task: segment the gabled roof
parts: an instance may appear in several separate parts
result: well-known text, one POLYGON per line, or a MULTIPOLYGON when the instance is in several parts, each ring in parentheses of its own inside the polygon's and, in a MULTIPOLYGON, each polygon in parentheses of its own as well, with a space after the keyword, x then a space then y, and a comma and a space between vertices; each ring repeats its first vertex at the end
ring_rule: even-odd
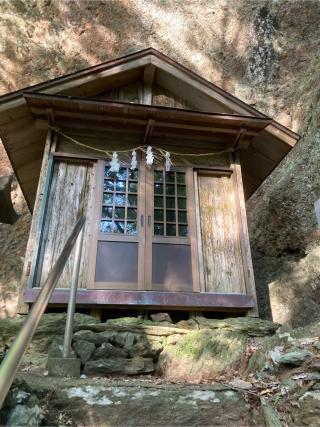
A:
MULTIPOLYGON (((33 94, 41 94, 53 103, 54 96, 59 96, 71 100, 76 97, 80 99, 87 98, 94 99, 100 93, 141 79, 146 83, 152 81, 174 94, 183 98, 198 111, 236 117, 241 116, 247 120, 261 119, 264 125, 259 131, 258 135, 253 138, 249 148, 245 150, 240 150, 240 155, 243 167, 243 175, 246 194, 250 195, 271 172, 274 168, 291 149, 299 139, 299 135, 286 128, 255 109, 151 47, 144 50, 67 75, 14 92, 0 97, 0 134, 7 152, 28 204, 32 210, 39 176, 46 134, 46 130, 37 128, 36 121, 29 104, 33 94)), ((151 110, 145 109, 145 115, 151 110)))

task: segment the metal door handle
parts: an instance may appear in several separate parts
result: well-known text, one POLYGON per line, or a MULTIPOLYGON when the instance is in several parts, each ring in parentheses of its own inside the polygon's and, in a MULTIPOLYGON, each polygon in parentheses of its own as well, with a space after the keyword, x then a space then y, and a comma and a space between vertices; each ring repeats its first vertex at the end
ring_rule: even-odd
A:
POLYGON ((151 224, 151 215, 148 215, 148 225, 150 228, 151 224))
POLYGON ((144 225, 144 216, 142 213, 141 218, 141 227, 145 226, 144 225))

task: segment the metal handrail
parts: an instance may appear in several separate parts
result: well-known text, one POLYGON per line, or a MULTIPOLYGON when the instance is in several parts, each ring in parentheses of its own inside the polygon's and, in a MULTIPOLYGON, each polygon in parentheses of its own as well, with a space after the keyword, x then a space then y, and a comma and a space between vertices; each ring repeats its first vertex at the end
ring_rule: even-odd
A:
MULTIPOLYGON (((51 296, 66 264, 77 239, 78 239, 75 264, 72 279, 72 288, 76 290, 80 265, 81 249, 83 232, 79 235, 83 228, 85 222, 85 218, 83 215, 77 222, 53 268, 49 274, 21 329, 4 359, 0 367, 0 408, 1 408, 12 383, 25 352, 32 339, 36 329, 47 306, 51 296)), ((72 326, 72 321, 67 321, 66 336, 69 326, 69 342, 71 342, 72 326)), ((70 313, 69 304, 68 311, 68 317, 70 317, 70 313)), ((75 304, 75 294, 73 300, 75 304)), ((74 311, 74 303, 73 305, 73 313, 74 311)))

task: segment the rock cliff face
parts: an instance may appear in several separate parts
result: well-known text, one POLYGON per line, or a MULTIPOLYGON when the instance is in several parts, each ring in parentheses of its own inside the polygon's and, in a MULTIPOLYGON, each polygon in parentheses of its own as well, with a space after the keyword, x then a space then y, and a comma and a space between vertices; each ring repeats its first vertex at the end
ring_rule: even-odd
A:
POLYGON ((268 301, 270 295, 270 307, 274 319, 282 323, 287 322, 293 325, 302 325, 319 318, 320 308, 320 229, 316 219, 314 204, 320 197, 320 176, 319 172, 320 150, 320 129, 319 125, 320 111, 320 57, 315 57, 301 77, 296 88, 296 103, 303 106, 300 131, 303 138, 282 163, 253 195, 248 203, 248 217, 254 260, 256 280, 264 315, 268 314, 268 301))
MULTIPOLYGON (((115 2, 83 0, 79 2, 52 0, 27 0, 23 1, 2 1, 0 21, 0 93, 5 93, 87 67, 146 47, 153 46, 294 130, 302 134, 303 139, 283 163, 260 188, 248 203, 249 220, 255 271, 262 316, 270 316, 271 312, 268 302, 270 291, 272 312, 275 321, 285 321, 295 324, 307 322, 312 317, 318 316, 320 272, 318 237, 313 204, 320 196, 318 168, 320 152, 318 147, 319 87, 319 33, 320 3, 315 0, 288 1, 206 0, 183 2, 179 1, 141 0, 134 2, 120 0, 115 2)), ((19 282, 22 264, 19 257, 23 256, 30 220, 26 207, 19 202, 23 215, 14 227, 0 225, 1 259, 5 259, 0 268, 0 287, 7 292, 10 284, 13 293, 19 282)), ((0 151, 0 174, 9 167, 0 151)), ((13 309, 5 315, 15 314, 13 309)))

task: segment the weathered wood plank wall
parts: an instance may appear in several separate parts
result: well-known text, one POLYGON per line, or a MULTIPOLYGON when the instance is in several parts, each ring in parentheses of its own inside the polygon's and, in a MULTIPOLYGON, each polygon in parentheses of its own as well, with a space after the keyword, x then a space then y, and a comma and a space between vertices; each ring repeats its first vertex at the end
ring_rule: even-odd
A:
POLYGON ((245 288, 241 257, 241 251, 239 237, 239 231, 236 213, 236 202, 233 187, 232 177, 226 176, 216 176, 200 174, 198 178, 200 219, 202 246, 204 269, 205 289, 209 292, 240 293, 245 293, 245 288))
MULTIPOLYGON (((90 221, 92 200, 93 172, 93 166, 89 163, 84 163, 65 161, 59 161, 55 163, 54 170, 45 222, 44 234, 41 252, 38 285, 42 286, 61 251, 79 215, 83 212, 87 215, 87 223, 85 229, 82 258, 79 280, 79 287, 86 287, 87 271, 89 229, 88 225, 90 221)), ((57 285, 58 288, 66 288, 70 287, 74 256, 73 252, 57 285)))

